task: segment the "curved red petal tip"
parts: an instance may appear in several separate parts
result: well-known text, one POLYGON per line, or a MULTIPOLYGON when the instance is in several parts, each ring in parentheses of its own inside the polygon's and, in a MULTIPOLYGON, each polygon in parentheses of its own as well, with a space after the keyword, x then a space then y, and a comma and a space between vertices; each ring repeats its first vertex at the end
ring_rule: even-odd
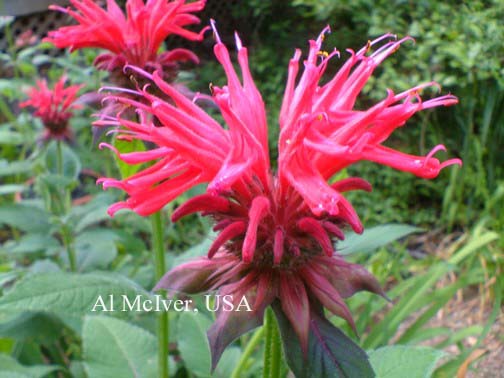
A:
POLYGON ((454 159, 450 159, 440 164, 440 169, 442 169, 449 166, 453 165, 457 165, 461 167, 462 167, 463 163, 461 159, 455 158, 454 159))
POLYGON ((240 39, 238 34, 235 30, 234 34, 235 38, 235 42, 237 50, 240 51, 243 47, 243 45, 241 39, 240 39))
POLYGON ((119 151, 113 146, 107 143, 103 142, 101 142, 98 146, 100 150, 104 150, 102 149, 107 148, 111 150, 117 155, 119 155, 119 151))
POLYGON ((213 32, 214 37, 216 40, 218 44, 222 44, 222 42, 219 35, 216 27, 216 23, 214 19, 210 19, 210 25, 213 32))
MULTIPOLYGON (((149 73, 137 66, 129 64, 126 64, 123 68, 123 73, 127 74, 127 71, 128 69, 150 80, 153 80, 153 75, 149 73)), ((157 69, 154 73, 154 74, 158 72, 157 69)))
POLYGON ((217 212, 225 212, 229 211, 230 204, 228 200, 222 197, 209 194, 203 194, 192 198, 187 201, 175 210, 171 218, 172 222, 175 222, 186 215, 201 211, 210 212, 208 213, 217 212))
POLYGON ((212 258, 222 245, 228 241, 242 234, 246 231, 246 226, 245 222, 241 221, 237 221, 232 223, 225 227, 222 231, 217 237, 212 244, 208 252, 208 259, 212 258))
POLYGON ((356 190, 363 190, 367 192, 372 192, 372 185, 366 180, 361 178, 355 177, 350 177, 345 179, 338 181, 332 184, 331 187, 335 190, 339 192, 344 192, 356 190))
POLYGON ((114 188, 123 189, 124 191, 124 185, 121 181, 114 179, 106 178, 101 182, 102 184, 103 189, 114 188))
POLYGON ((302 55, 302 51, 299 49, 295 49, 295 52, 292 59, 290 60, 293 61, 298 62, 302 55))
POLYGON ((125 202, 119 202, 112 205, 107 209, 107 213, 110 217, 114 217, 116 213, 120 210, 124 209, 128 209, 131 207, 125 202))
POLYGON ((345 236, 342 230, 337 226, 333 223, 329 221, 324 221, 323 224, 324 228, 330 233, 337 237, 337 238, 341 240, 345 240, 345 236))
POLYGON ((242 248, 242 258, 245 263, 249 263, 252 262, 256 246, 257 238, 257 230, 260 222, 263 217, 269 212, 270 206, 270 201, 265 197, 260 196, 255 198, 252 202, 249 212, 249 221, 246 233, 242 248))
POLYGON ((319 47, 324 40, 326 34, 330 34, 331 33, 331 29, 329 25, 326 25, 326 26, 321 32, 318 37, 316 41, 317 45, 319 45, 319 47))
POLYGON ((298 228, 302 231, 307 233, 313 236, 317 241, 327 256, 330 257, 334 254, 334 249, 326 230, 324 228, 316 219, 310 217, 306 217, 300 219, 297 223, 298 228))
POLYGON ((443 145, 441 144, 436 146, 426 155, 425 160, 426 161, 427 161, 433 157, 438 151, 446 151, 446 147, 443 145))

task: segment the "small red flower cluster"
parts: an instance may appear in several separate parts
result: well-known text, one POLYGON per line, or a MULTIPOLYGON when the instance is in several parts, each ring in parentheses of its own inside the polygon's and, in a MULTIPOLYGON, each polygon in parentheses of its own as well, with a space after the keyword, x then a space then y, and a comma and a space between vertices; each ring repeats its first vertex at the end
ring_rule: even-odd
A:
POLYGON ((125 65, 133 65, 151 72, 158 69, 165 74, 165 79, 173 79, 179 61, 189 61, 198 62, 197 56, 189 50, 183 49, 176 49, 158 54, 159 49, 168 35, 175 34, 190 40, 202 40, 205 28, 198 34, 183 28, 187 26, 199 23, 199 18, 191 14, 203 9, 205 5, 205 0, 201 0, 186 4, 184 0, 149 0, 145 3, 141 0, 128 0, 126 6, 126 16, 114 0, 107 0, 107 11, 91 0, 70 0, 75 10, 54 5, 49 8, 68 14, 77 21, 77 25, 66 26, 50 32, 44 41, 50 42, 60 48, 70 47, 71 51, 84 48, 101 48, 109 51, 98 56, 95 61, 95 65, 100 69, 121 73, 125 65))
POLYGON ((46 80, 38 80, 36 86, 30 88, 28 92, 29 99, 21 103, 19 107, 33 107, 35 110, 34 115, 41 119, 45 129, 42 139, 45 140, 56 139, 70 141, 74 135, 68 125, 68 121, 73 115, 72 110, 80 108, 80 105, 76 104, 77 94, 83 85, 73 85, 65 87, 66 76, 62 76, 55 85, 53 89, 49 89, 46 80))

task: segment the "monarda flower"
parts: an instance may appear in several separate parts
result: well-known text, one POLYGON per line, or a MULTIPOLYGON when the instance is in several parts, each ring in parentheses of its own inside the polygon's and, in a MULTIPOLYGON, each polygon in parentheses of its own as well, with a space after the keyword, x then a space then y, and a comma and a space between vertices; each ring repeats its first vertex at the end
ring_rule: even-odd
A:
POLYGON ((189 3, 184 0, 146 0, 126 0, 126 16, 114 0, 107 0, 107 10, 103 9, 92 0, 71 0, 74 9, 54 5, 49 8, 68 14, 77 21, 77 25, 65 26, 50 32, 44 40, 52 43, 59 48, 70 47, 71 51, 84 48, 101 48, 109 51, 98 56, 95 61, 97 68, 109 71, 115 83, 123 84, 126 77, 123 72, 124 66, 131 65, 139 67, 150 72, 157 70, 163 73, 164 79, 171 81, 175 78, 179 62, 188 61, 198 62, 197 56, 189 50, 180 48, 157 54, 164 40, 172 33, 194 41, 202 39, 205 29, 198 33, 187 30, 186 26, 199 23, 200 19, 192 14, 203 9, 205 5, 205 0, 201 0, 189 3))
POLYGON ((420 96, 421 89, 437 84, 423 84, 400 93, 389 90, 384 99, 367 110, 355 110, 354 105, 359 94, 376 67, 408 38, 396 41, 394 36, 386 34, 356 52, 348 50, 350 56, 333 78, 321 86, 320 81, 331 59, 340 53, 320 50, 326 28, 317 39, 309 41, 309 50, 298 81, 301 50, 296 51, 288 66, 288 77, 279 119, 278 169, 273 173, 268 152, 268 133, 264 103, 249 70, 247 50, 236 35, 241 80, 234 69, 227 49, 214 29, 217 40, 214 51, 227 76, 227 86, 212 88, 213 96, 227 125, 223 127, 196 105, 162 80, 160 74, 147 75, 171 101, 165 101, 151 94, 148 87, 137 92, 144 100, 138 101, 112 96, 118 101, 136 108, 142 119, 136 122, 114 118, 98 121, 99 125, 113 125, 121 136, 154 143, 158 148, 144 152, 122 153, 107 145, 124 161, 130 164, 153 163, 149 167, 122 181, 110 178, 102 179, 104 188, 115 187, 124 190, 130 197, 108 209, 111 215, 122 209, 130 209, 141 215, 152 214, 195 185, 207 184, 206 193, 190 199, 173 213, 172 221, 197 211, 215 221, 214 229, 218 234, 206 256, 180 265, 168 272, 155 288, 191 294, 218 290, 220 295, 232 295, 237 304, 245 296, 255 311, 221 311, 208 332, 214 367, 226 346, 242 334, 262 324, 265 309, 272 305, 280 325, 288 361, 296 376, 318 376, 317 369, 346 370, 350 364, 353 376, 368 377, 370 369, 365 354, 324 318, 323 307, 355 327, 345 299, 361 289, 384 295, 376 279, 362 267, 345 261, 335 248, 335 242, 344 238, 342 228, 348 225, 357 233, 363 232, 362 222, 343 193, 355 190, 371 191, 371 185, 362 178, 352 177, 329 183, 330 179, 343 169, 362 160, 369 160, 426 178, 435 178, 444 167, 461 163, 459 158, 441 162, 432 155, 445 147, 438 145, 426 156, 414 156, 383 146, 384 140, 418 111, 458 103, 453 95, 445 95, 424 101, 420 96), (361 365, 347 360, 340 364, 337 357, 346 354, 355 356, 361 365))
POLYGON ((52 89, 49 88, 45 79, 38 80, 35 86, 30 88, 27 93, 29 99, 21 103, 19 107, 32 107, 36 110, 33 114, 41 119, 45 130, 41 138, 44 141, 53 140, 64 140, 68 142, 73 139, 73 133, 69 126, 69 120, 73 115, 72 110, 82 107, 76 103, 78 91, 82 88, 82 85, 72 85, 65 87, 66 76, 62 76, 52 89))

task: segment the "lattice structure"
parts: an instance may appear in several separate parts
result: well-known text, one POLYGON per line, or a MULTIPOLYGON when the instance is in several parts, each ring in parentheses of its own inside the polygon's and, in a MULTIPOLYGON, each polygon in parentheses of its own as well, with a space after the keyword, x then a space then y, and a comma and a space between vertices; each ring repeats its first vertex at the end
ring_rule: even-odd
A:
MULTIPOLYGON (((19 16, 14 19, 9 25, 9 30, 14 42, 24 33, 31 30, 34 35, 41 39, 47 34, 47 32, 65 24, 68 20, 62 13, 50 11, 43 12, 19 16)), ((8 49, 9 43, 5 28, 0 29, 0 51, 4 52, 8 49)))
MULTIPOLYGON (((217 21, 219 31, 223 40, 232 43, 234 31, 239 31, 242 37, 248 36, 253 29, 254 22, 251 17, 243 12, 243 1, 237 0, 208 0, 205 10, 199 14, 202 21, 201 25, 208 25, 211 18, 217 21)), ((10 32, 14 41, 25 32, 29 30, 40 39, 44 37, 49 31, 71 22, 69 18, 60 12, 46 11, 27 15, 17 16, 10 25, 10 32)), ((171 36, 167 42, 167 48, 182 47, 188 48, 194 51, 203 59, 208 58, 213 59, 212 49, 213 41, 210 37, 203 43, 192 42, 176 36, 171 36)), ((0 29, 0 51, 6 51, 8 47, 9 43, 4 29, 0 29)), ((198 25, 195 30, 202 27, 198 25)), ((52 52, 57 54, 57 49, 52 52)))

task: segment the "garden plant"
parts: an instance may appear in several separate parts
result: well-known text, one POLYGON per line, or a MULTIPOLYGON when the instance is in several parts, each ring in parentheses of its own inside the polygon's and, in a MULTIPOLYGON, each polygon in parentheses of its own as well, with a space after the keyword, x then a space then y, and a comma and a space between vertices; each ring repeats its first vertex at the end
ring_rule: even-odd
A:
POLYGON ((502 297, 504 205, 504 56, 502 52, 504 5, 499 1, 405 3, 377 1, 252 0, 244 2, 209 0, 68 0, 50 6, 44 14, 58 15, 61 25, 16 30, 16 16, 0 17, 0 27, 7 45, 0 58, 0 377, 133 377, 300 378, 499 377, 504 368, 502 297))

